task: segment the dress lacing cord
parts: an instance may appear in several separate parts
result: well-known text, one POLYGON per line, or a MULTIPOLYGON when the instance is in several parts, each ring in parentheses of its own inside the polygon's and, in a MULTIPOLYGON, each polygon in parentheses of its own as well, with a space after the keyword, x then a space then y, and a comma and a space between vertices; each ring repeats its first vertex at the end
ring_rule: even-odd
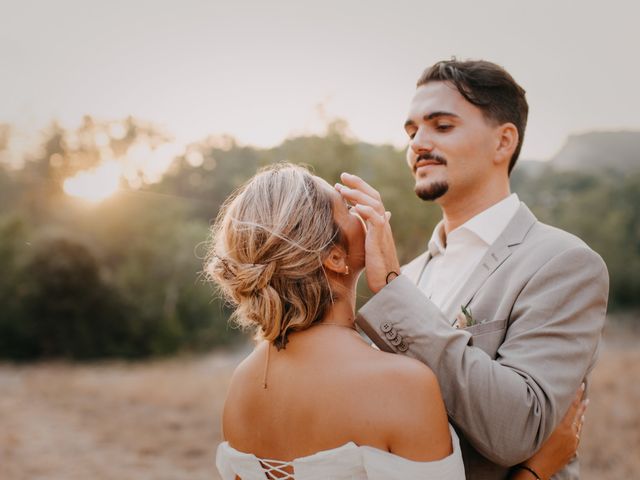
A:
POLYGON ((260 463, 266 475, 267 479, 272 480, 295 480, 292 472, 290 472, 285 469, 289 469, 293 470, 293 463, 288 461, 270 460, 260 459, 260 463), (277 476, 274 474, 278 474, 277 476))

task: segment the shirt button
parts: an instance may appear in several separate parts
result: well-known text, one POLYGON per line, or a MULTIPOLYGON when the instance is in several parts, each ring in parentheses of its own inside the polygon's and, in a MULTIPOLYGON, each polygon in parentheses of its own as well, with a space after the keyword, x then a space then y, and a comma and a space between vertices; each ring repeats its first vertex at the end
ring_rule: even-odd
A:
POLYGON ((392 326, 389 322, 385 322, 380 327, 383 332, 386 333, 392 330, 392 326))
POLYGON ((398 335, 396 330, 394 329, 393 329, 390 331, 385 333, 385 336, 390 340, 394 340, 398 335))
POLYGON ((403 341, 397 346, 398 351, 402 352, 406 352, 408 349, 408 348, 407 344, 403 341))
POLYGON ((390 340, 390 342, 393 346, 397 346, 401 344, 403 339, 402 338, 399 334, 395 338, 390 340))

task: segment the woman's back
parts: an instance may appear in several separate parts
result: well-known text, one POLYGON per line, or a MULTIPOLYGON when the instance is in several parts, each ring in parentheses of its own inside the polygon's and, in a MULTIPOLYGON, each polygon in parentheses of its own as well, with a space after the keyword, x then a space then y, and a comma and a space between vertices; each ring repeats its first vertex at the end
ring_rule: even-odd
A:
MULTIPOLYGON (((223 428, 226 440, 219 449, 217 462, 224 479, 286 478, 294 472, 296 480, 336 478, 389 478, 388 470, 406 473, 399 478, 417 478, 409 464, 422 470, 441 458, 459 473, 462 468, 461 457, 452 453, 451 432, 437 382, 429 369, 416 361, 375 351, 361 339, 353 328, 357 281, 365 266, 365 230, 363 220, 350 210, 338 192, 325 181, 296 166, 284 164, 261 171, 227 200, 212 230, 212 242, 205 269, 209 277, 217 283, 224 298, 236 307, 233 314, 237 324, 254 330, 264 342, 236 369, 223 413, 223 428), (266 364, 267 388, 263 388, 266 364), (269 474, 268 464, 276 467, 269 474)), ((458 478, 452 475, 434 475, 438 478, 458 478)))
MULTIPOLYGON (((373 349, 353 330, 331 325, 319 325, 291 336, 287 348, 278 352, 272 347, 267 374, 267 389, 263 385, 268 344, 263 343, 239 366, 232 380, 223 415, 223 429, 230 446, 237 452, 251 453, 260 459, 295 460, 322 452, 325 457, 330 454, 350 455, 352 466, 354 458, 384 458, 385 463, 397 455, 416 462, 431 462, 448 458, 451 465, 452 441, 437 382, 427 367, 409 358, 391 355, 373 349), (358 446, 374 447, 358 451, 358 446)), ((284 478, 275 474, 272 478, 284 478)), ((290 468, 282 470, 292 473, 290 468)))

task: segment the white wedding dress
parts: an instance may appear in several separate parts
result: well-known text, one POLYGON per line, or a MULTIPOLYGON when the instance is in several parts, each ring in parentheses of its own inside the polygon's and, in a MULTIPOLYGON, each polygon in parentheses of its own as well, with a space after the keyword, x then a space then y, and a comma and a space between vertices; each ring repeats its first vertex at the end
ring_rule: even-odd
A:
POLYGON ((405 480, 409 479, 422 480, 465 480, 464 468, 458 438, 453 428, 449 426, 451 432, 453 452, 442 460, 428 462, 416 462, 373 447, 359 446, 352 442, 337 448, 323 451, 288 462, 258 458, 252 454, 240 452, 232 447, 226 441, 220 444, 217 451, 216 464, 223 480, 235 480, 237 476, 244 480, 348 480, 405 480))

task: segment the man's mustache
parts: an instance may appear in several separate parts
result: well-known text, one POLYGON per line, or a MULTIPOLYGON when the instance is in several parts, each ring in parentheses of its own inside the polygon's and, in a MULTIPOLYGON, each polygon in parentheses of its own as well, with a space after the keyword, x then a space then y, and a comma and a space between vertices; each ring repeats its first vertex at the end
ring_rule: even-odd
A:
POLYGON ((414 173, 417 169, 417 166, 420 161, 424 161, 431 160, 443 165, 447 165, 447 162, 445 158, 437 154, 429 153, 423 153, 418 155, 413 166, 414 173))

